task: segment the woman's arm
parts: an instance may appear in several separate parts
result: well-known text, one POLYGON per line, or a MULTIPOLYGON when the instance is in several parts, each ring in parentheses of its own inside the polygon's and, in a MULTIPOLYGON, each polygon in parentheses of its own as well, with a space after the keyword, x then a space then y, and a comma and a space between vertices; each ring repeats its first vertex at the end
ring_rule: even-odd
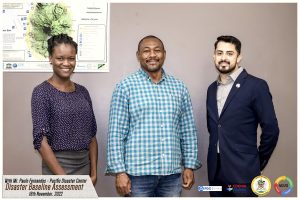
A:
POLYGON ((95 185, 97 180, 97 169, 98 153, 98 146, 96 136, 94 136, 91 141, 90 145, 89 146, 89 156, 91 164, 90 165, 90 176, 93 184, 95 185))
POLYGON ((39 152, 42 158, 46 163, 49 169, 56 175, 66 175, 65 171, 63 169, 60 165, 47 141, 47 138, 44 136, 42 140, 41 145, 39 151, 39 152))

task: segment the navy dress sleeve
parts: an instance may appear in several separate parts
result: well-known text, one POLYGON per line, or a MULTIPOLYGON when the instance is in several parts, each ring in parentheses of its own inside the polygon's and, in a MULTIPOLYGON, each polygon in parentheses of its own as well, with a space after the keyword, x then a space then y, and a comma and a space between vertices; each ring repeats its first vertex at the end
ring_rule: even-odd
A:
POLYGON ((88 90, 84 87, 83 86, 84 90, 83 90, 84 92, 83 93, 85 98, 88 102, 90 106, 90 108, 92 115, 92 128, 91 137, 94 137, 96 134, 97 130, 97 126, 95 117, 92 104, 92 101, 89 94, 88 90))
POLYGON ((41 142, 43 138, 43 136, 47 136, 49 133, 50 128, 49 125, 49 103, 48 99, 47 94, 41 87, 37 86, 33 91, 32 95, 31 104, 32 119, 33 125, 33 142, 34 148, 38 150, 41 146, 41 142))

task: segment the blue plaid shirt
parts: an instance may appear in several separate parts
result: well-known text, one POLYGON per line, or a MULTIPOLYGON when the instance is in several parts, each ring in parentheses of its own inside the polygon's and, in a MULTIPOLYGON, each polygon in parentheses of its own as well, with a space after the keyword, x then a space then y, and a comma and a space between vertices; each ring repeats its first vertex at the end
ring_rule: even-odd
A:
POLYGON ((201 164, 197 158, 197 135, 193 114, 191 100, 187 89, 184 83, 164 73, 159 83, 155 84, 144 70, 141 69, 128 77, 117 85, 112 97, 109 121, 109 133, 107 151, 107 166, 106 173, 116 173, 125 172, 131 175, 137 176, 144 175, 169 175, 181 172, 182 165, 186 168, 196 169, 200 168, 201 164))

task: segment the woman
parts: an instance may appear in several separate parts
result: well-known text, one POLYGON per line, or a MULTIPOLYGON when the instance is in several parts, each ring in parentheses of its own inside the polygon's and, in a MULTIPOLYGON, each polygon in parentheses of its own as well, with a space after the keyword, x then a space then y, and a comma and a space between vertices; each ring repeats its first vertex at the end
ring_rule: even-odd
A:
POLYGON ((70 80, 76 64, 77 44, 72 38, 65 34, 53 36, 48 40, 48 45, 49 61, 53 68, 53 74, 50 78, 34 88, 32 96, 32 109, 34 148, 38 150, 43 160, 42 165, 42 175, 63 175, 68 174, 75 175, 90 175, 92 181, 95 186, 97 178, 97 171, 96 167, 97 163, 98 151, 96 136, 97 128, 90 96, 86 88, 70 80))

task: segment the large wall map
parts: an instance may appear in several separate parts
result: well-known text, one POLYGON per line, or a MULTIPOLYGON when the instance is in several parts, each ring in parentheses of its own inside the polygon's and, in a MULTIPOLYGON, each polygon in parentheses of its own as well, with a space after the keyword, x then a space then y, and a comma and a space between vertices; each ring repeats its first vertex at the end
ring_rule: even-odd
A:
POLYGON ((109 72, 108 57, 108 12, 109 10, 107 1, 78 1, 71 3, 70 0, 55 2, 27 3, 15 3, 3 2, 3 9, 2 17, 3 25, 3 67, 4 71, 28 72, 29 71, 47 72, 52 71, 51 66, 48 61, 47 44, 47 39, 53 35, 65 33, 71 36, 78 44, 77 65, 75 71, 80 72, 109 72))

